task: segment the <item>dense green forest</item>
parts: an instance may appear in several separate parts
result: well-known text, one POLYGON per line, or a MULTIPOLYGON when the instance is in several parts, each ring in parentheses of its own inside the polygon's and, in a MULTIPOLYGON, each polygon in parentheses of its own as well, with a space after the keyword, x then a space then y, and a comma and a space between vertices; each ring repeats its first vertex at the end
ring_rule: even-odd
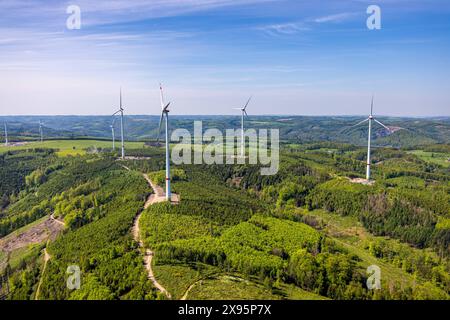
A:
MULTIPOLYGON (((52 257, 43 276, 39 299, 155 299, 157 294, 148 282, 139 252, 129 233, 135 215, 140 210, 149 192, 146 182, 141 175, 135 172, 128 172, 108 157, 83 157, 85 158, 70 159, 57 166, 58 170, 53 172, 45 179, 40 179, 41 172, 37 169, 25 177, 27 187, 23 192, 23 196, 6 209, 5 217, 0 221, 9 227, 8 231, 18 228, 18 216, 34 221, 43 215, 53 213, 55 218, 64 219, 67 231, 47 246, 47 253, 52 257), (71 292, 64 287, 66 271, 68 265, 79 265, 83 273, 84 289, 71 292), (30 209, 26 209, 24 202, 37 204, 30 209)), ((12 289, 11 299, 30 299, 35 294, 38 278, 42 267, 36 254, 28 258, 31 263, 23 263, 7 271, 13 274, 9 281, 12 289)), ((49 170, 42 170, 43 174, 49 170)))
POLYGON ((156 298, 156 294, 147 279, 139 252, 129 232, 135 216, 140 209, 149 191, 146 183, 142 176, 136 173, 129 173, 122 169, 110 169, 103 172, 104 178, 107 182, 103 184, 97 197, 107 197, 100 206, 101 215, 92 222, 79 227, 77 223, 71 226, 74 230, 65 234, 57 240, 49 245, 48 250, 50 255, 56 258, 50 260, 42 288, 42 298, 49 299, 152 299, 156 298), (85 284, 81 290, 71 292, 61 285, 61 279, 64 279, 68 264, 79 265, 83 272, 85 284))
MULTIPOLYGON (((228 288, 220 294, 223 299, 242 298, 305 299, 450 299, 450 166, 443 160, 449 157, 450 146, 442 144, 406 149, 378 148, 373 151, 373 185, 357 183, 365 174, 365 149, 351 144, 330 142, 298 143, 293 141, 282 145, 280 171, 274 176, 261 176, 258 165, 176 165, 173 170, 173 191, 180 196, 180 204, 157 203, 144 210, 140 222, 140 234, 145 247, 154 250, 153 266, 156 277, 175 298, 217 296, 218 289, 228 288), (366 283, 369 276, 366 271, 371 264, 382 268, 381 290, 368 290, 366 283)), ((64 223, 65 230, 53 239, 10 251, 0 251, 0 280, 0 297, 8 286, 8 299, 34 299, 39 286, 39 299, 166 299, 148 279, 138 244, 133 239, 131 228, 151 191, 142 174, 146 173, 157 184, 163 185, 164 151, 154 147, 128 150, 132 158, 119 162, 108 149, 76 156, 64 156, 51 148, 8 151, 0 154, 1 170, 0 247, 3 239, 22 233, 50 216, 64 223), (66 268, 70 265, 78 265, 83 273, 81 290, 66 289, 66 268), (50 259, 44 262, 44 247, 50 259)))
MULTIPOLYGON (((280 173, 271 177, 259 177, 257 167, 237 166, 184 166, 187 178, 174 184, 174 188, 188 204, 194 198, 201 203, 186 211, 187 204, 172 206, 161 204, 150 207, 144 214, 143 231, 147 246, 155 249, 157 265, 177 265, 208 264, 218 268, 216 272, 233 273, 253 277, 276 293, 286 284, 293 284, 305 290, 333 299, 403 299, 448 298, 450 284, 448 256, 449 240, 448 218, 450 212, 448 170, 438 166, 433 169, 439 180, 428 180, 413 187, 415 179, 428 171, 426 163, 401 151, 377 150, 376 157, 379 162, 391 159, 402 159, 415 162, 417 171, 399 174, 389 179, 382 179, 382 169, 376 169, 375 173, 379 178, 373 187, 350 182, 344 173, 353 172, 353 176, 363 176, 364 166, 358 149, 348 148, 344 151, 334 144, 335 152, 324 151, 330 144, 319 144, 314 146, 293 146, 284 154, 280 173), (316 215, 319 210, 349 217, 374 235, 355 245, 345 237, 326 233, 323 221, 316 215), (367 276, 362 266, 372 257, 388 263, 389 268, 400 269, 401 276, 396 275, 384 280, 384 289, 374 292, 366 289, 365 283, 367 276), (244 189, 250 197, 256 200, 259 206, 241 205, 234 200, 239 219, 223 220, 227 215, 222 207, 226 200, 216 199, 216 189, 227 185, 230 191, 244 189), (415 284, 404 285, 410 275, 415 277, 415 284), (201 210, 206 203, 209 210, 201 210), (248 215, 248 208, 252 208, 252 214, 248 215)), ((390 171, 402 170, 395 161, 390 171)))

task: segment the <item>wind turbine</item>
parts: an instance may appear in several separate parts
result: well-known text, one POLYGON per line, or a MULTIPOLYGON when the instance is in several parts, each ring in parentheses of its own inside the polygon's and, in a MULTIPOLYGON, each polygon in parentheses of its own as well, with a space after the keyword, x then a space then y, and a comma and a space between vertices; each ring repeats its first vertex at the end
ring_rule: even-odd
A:
POLYGON ((8 123, 4 122, 5 138, 5 146, 8 146, 8 135, 7 128, 7 124, 8 123))
POLYGON ((39 127, 40 141, 42 144, 43 140, 43 126, 42 128, 43 122, 42 124, 41 120, 39 120, 39 127))
POLYGON ((113 116, 113 120, 111 125, 110 126, 112 133, 112 150, 115 151, 115 132, 114 128, 115 120, 113 116))
MULTIPOLYGON (((124 138, 124 133, 123 118, 124 110, 122 104, 122 93, 120 88, 120 106, 118 111, 117 111, 112 115, 114 116, 119 113, 120 113, 121 117, 121 158, 124 159, 125 157, 124 138)), ((114 147, 114 137, 113 139, 113 149, 114 147)), ((114 136, 114 128, 113 130, 113 138, 114 136)))
POLYGON ((166 200, 171 202, 170 169, 170 162, 169 133, 168 116, 170 112, 168 108, 170 104, 170 102, 165 105, 162 85, 160 83, 160 103, 162 111, 161 112, 161 116, 159 126, 158 138, 157 141, 159 142, 163 119, 165 116, 165 128, 166 150, 166 179, 165 177, 166 183, 166 200))
POLYGON ((248 116, 246 109, 252 98, 253 97, 250 97, 244 107, 240 108, 232 108, 235 110, 240 110, 241 112, 241 157, 244 157, 245 155, 245 147, 244 128, 244 116, 248 116))
POLYGON ((373 111, 374 97, 372 96, 371 110, 368 118, 360 122, 353 126, 354 127, 358 126, 368 121, 369 125, 368 136, 368 142, 367 161, 366 178, 368 182, 370 180, 371 170, 371 141, 372 125, 372 121, 374 121, 386 129, 390 132, 391 132, 390 128, 389 128, 385 125, 376 119, 373 115, 373 111))

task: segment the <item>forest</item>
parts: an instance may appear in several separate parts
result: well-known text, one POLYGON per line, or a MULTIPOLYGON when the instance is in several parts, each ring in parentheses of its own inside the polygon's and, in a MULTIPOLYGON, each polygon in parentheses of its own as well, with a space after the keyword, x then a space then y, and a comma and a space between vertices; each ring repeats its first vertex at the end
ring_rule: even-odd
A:
MULTIPOLYGON (((54 196, 47 194, 50 200, 45 202, 47 210, 54 211, 56 215, 64 218, 67 229, 60 237, 46 247, 52 259, 48 263, 40 291, 39 299, 155 299, 157 294, 148 282, 135 244, 129 234, 129 230, 136 214, 139 210, 149 192, 145 180, 137 173, 130 174, 107 159, 95 159, 96 165, 90 160, 91 170, 86 167, 82 171, 87 174, 73 182, 75 186, 54 196), (84 276, 84 285, 82 290, 71 292, 60 282, 66 275, 67 264, 80 266, 84 276)), ((11 279, 14 290, 11 298, 23 298, 24 292, 31 293, 36 285, 36 279, 31 276, 37 270, 27 265, 24 272, 11 279), (25 282, 21 281, 27 274, 32 280, 25 282)))
MULTIPOLYGON (((373 185, 358 183, 356 178, 364 177, 365 149, 354 145, 330 142, 299 143, 291 142, 282 145, 280 171, 274 176, 261 176, 258 165, 183 165, 172 168, 173 190, 180 198, 179 204, 156 203, 144 210, 144 203, 152 191, 142 174, 147 174, 154 183, 164 186, 164 154, 160 148, 152 146, 129 149, 131 158, 118 162, 107 148, 81 154, 67 156, 54 149, 28 149, 9 151, 0 154, 1 170, 0 250, 4 240, 38 226, 50 216, 64 224, 64 230, 52 238, 18 249, 0 252, 0 297, 7 287, 7 299, 86 299, 103 300, 126 299, 168 299, 149 282, 142 258, 142 250, 133 238, 131 230, 137 215, 142 212, 139 232, 145 247, 154 251, 153 267, 157 278, 176 299, 190 294, 194 297, 216 296, 216 289, 226 286, 225 278, 241 279, 220 296, 231 300, 235 289, 243 299, 265 296, 272 299, 450 299, 450 168, 409 149, 378 148, 374 150, 373 185), (70 290, 65 286, 68 265, 79 265, 83 276, 81 290, 70 290), (368 290, 366 267, 376 264, 382 269, 382 290, 368 290), (50 258, 45 262, 44 250, 50 258)), ((449 146, 431 145, 420 150, 437 154, 448 154, 449 146)))

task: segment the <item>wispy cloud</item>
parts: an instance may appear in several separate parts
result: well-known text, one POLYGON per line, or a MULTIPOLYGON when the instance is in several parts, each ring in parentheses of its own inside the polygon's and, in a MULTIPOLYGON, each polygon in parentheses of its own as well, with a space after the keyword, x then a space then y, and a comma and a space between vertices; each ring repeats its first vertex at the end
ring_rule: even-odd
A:
POLYGON ((341 22, 346 21, 351 18, 357 15, 357 14, 350 12, 347 12, 343 13, 333 14, 329 15, 320 17, 314 19, 314 22, 319 23, 326 23, 330 22, 337 23, 341 22))
POLYGON ((273 24, 258 28, 258 29, 263 31, 270 35, 274 36, 281 35, 295 35, 302 32, 308 31, 312 31, 317 24, 334 23, 341 23, 347 21, 353 17, 355 17, 357 14, 353 12, 346 12, 342 13, 332 14, 328 15, 314 18, 306 18, 301 21, 290 22, 273 24))
POLYGON ((281 34, 282 35, 291 35, 296 34, 303 31, 307 31, 311 29, 310 28, 305 26, 303 22, 290 22, 292 23, 273 24, 262 27, 256 28, 263 31, 271 35, 281 34))
MULTIPOLYGON (((0 3, 0 13, 8 13, 8 16, 14 16, 15 20, 19 19, 23 21, 24 25, 31 24, 35 24, 37 16, 48 24, 60 24, 67 18, 66 9, 67 7, 74 4, 80 7, 83 19, 83 26, 93 26, 109 24, 115 24, 166 17, 172 17, 228 7, 239 7, 249 5, 272 2, 277 0, 132 0, 98 0, 94 1, 90 0, 63 1, 55 0, 36 0, 32 1, 20 0, 2 0, 0 3)), ((4 18, 4 23, 8 20, 4 18)))

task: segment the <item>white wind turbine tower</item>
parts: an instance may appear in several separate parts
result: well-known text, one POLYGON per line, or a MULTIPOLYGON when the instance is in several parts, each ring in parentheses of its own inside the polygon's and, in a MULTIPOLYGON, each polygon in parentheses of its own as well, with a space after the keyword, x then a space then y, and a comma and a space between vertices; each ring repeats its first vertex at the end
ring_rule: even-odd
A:
POLYGON ((113 116, 113 120, 111 125, 110 126, 112 133, 112 150, 115 151, 115 130, 114 128, 115 120, 113 116))
POLYGON ((5 146, 8 146, 8 135, 7 128, 7 124, 5 121, 4 125, 5 135, 5 146))
POLYGON ((370 180, 371 170, 371 141, 372 125, 372 121, 374 121, 385 128, 386 129, 390 132, 391 132, 390 128, 389 128, 385 125, 379 121, 375 119, 373 115, 373 111, 374 97, 372 97, 371 110, 369 117, 353 126, 354 127, 355 127, 368 121, 369 125, 368 136, 368 144, 367 161, 366 178, 368 182, 370 180))
MULTIPOLYGON (((113 116, 114 116, 119 113, 120 113, 121 119, 120 117, 121 125, 121 158, 124 159, 125 157, 124 138, 124 127, 123 118, 124 110, 122 104, 122 93, 120 88, 120 105, 119 110, 114 113, 113 116)), ((113 145, 114 147, 114 143, 113 141, 113 145)), ((114 137, 114 132, 113 135, 114 137)))
POLYGON ((40 138, 40 142, 43 142, 43 126, 42 128, 43 122, 42 123, 40 119, 39 121, 39 130, 40 138))
POLYGON ((166 200, 171 202, 170 168, 170 162, 169 131, 168 116, 170 112, 168 108, 170 104, 170 102, 165 105, 162 85, 160 83, 160 102, 162 111, 159 126, 158 138, 157 141, 159 142, 163 119, 165 116, 165 128, 166 150, 166 179, 165 177, 166 183, 166 200))
POLYGON ((245 147, 244 128, 244 116, 248 116, 246 109, 252 98, 253 97, 250 97, 244 107, 240 108, 232 108, 235 110, 240 110, 241 112, 241 157, 244 157, 245 155, 245 147))

